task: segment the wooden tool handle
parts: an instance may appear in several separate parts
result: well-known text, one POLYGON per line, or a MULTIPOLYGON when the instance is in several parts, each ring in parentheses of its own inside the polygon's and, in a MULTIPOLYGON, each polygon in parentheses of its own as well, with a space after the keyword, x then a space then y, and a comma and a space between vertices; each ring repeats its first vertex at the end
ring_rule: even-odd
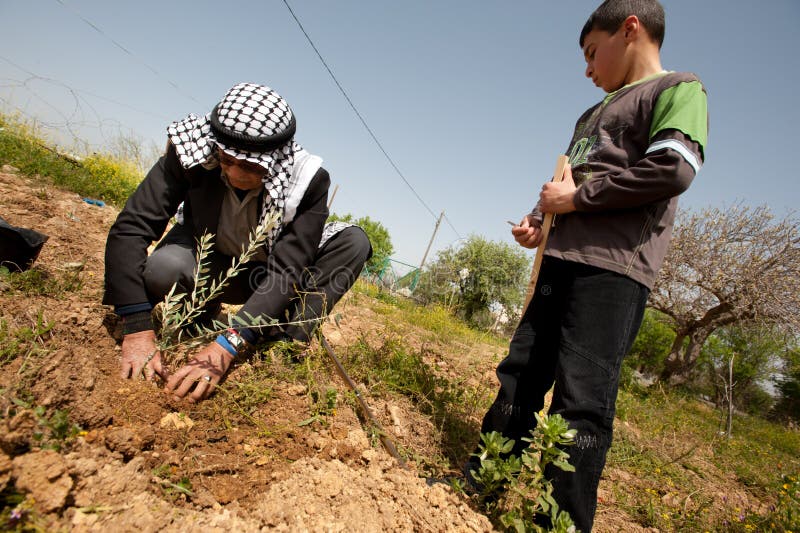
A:
MULTIPOLYGON (((520 317, 520 321, 524 316, 528 308, 533 297, 543 257, 543 254, 554 217, 553 213, 548 213, 544 215, 541 229, 542 235, 540 243, 538 246, 528 286, 526 292, 525 300, 520 317)), ((570 159, 565 155, 559 155, 553 175, 553 182, 559 182, 563 181, 565 169, 570 159)))

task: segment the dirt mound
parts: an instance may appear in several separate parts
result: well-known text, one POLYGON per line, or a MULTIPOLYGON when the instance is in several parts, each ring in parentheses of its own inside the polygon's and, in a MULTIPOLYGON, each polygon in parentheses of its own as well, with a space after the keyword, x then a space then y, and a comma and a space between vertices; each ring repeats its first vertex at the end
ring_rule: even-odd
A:
MULTIPOLYGON (((14 520, 29 520, 48 530, 101 531, 256 530, 392 531, 491 531, 487 518, 471 509, 467 498, 441 483, 428 484, 414 469, 404 470, 367 436, 354 409, 342 400, 321 419, 312 415, 316 390, 342 389, 341 384, 303 382, 301 369, 289 369, 266 384, 254 379, 271 362, 280 370, 281 361, 240 364, 230 373, 228 390, 199 405, 178 402, 148 383, 118 379, 118 350, 103 324, 109 309, 101 305, 105 237, 117 211, 87 203, 78 196, 18 175, 7 166, 0 174, 0 214, 11 224, 31 228, 51 236, 39 256, 30 287, 0 287, 3 346, 14 346, 13 352, 0 354, 0 489, 6 498, 26 498, 14 520)), ((381 402, 375 412, 383 423, 425 446, 425 424, 408 425, 420 417, 403 406, 381 402)), ((343 342, 341 331, 369 330, 345 300, 337 320, 343 326, 330 334, 332 343, 343 342)))

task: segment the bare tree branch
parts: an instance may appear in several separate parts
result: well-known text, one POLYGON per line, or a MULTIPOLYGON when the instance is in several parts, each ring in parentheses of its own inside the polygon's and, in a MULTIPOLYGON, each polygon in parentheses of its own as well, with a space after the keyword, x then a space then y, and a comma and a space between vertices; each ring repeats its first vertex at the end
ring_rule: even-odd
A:
POLYGON ((669 379, 683 374, 692 368, 705 341, 712 332, 723 326, 756 322, 765 322, 797 331, 800 324, 800 234, 793 212, 776 221, 767 206, 751 207, 738 204, 728 208, 708 208, 699 212, 682 212, 675 227, 672 243, 648 304, 671 318, 678 338, 667 359, 662 379, 669 379), (686 337, 690 341, 684 346, 686 337))

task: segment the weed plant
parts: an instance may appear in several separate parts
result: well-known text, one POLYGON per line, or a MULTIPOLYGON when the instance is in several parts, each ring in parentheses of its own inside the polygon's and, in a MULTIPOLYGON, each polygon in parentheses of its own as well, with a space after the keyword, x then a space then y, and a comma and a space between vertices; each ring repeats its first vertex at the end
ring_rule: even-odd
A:
POLYGON ((515 442, 496 432, 482 434, 478 452, 474 454, 480 461, 480 468, 471 472, 479 488, 479 501, 487 513, 506 528, 521 532, 531 531, 536 532, 552 531, 560 533, 575 533, 575 526, 567 513, 559 508, 552 495, 553 488, 551 482, 544 475, 545 468, 550 465, 569 472, 576 471, 568 462, 569 455, 563 448, 573 444, 576 431, 568 428, 567 422, 559 415, 547 415, 536 413, 537 426, 529 438, 522 439, 530 444, 520 457, 509 455, 515 442))
POLYGON ((11 402, 14 407, 9 410, 9 416, 15 416, 24 411, 29 411, 35 418, 37 425, 37 429, 33 434, 33 441, 42 449, 48 449, 59 451, 74 440, 82 431, 81 427, 70 421, 68 410, 56 410, 49 414, 44 406, 35 406, 28 401, 12 397, 11 402))
POLYGON ((0 530, 11 532, 44 532, 48 531, 45 519, 39 515, 35 508, 33 499, 22 493, 16 491, 13 486, 9 486, 0 492, 0 530))
POLYGON ((20 292, 26 296, 43 296, 60 299, 65 298, 68 294, 79 291, 83 287, 82 273, 84 263, 80 263, 78 267, 67 269, 57 275, 53 275, 36 266, 21 272, 10 272, 5 266, 0 266, 0 280, 8 290, 20 292))
POLYGON ((190 479, 186 476, 178 477, 176 468, 168 464, 164 464, 157 467, 152 470, 152 481, 158 484, 161 488, 163 493, 169 500, 174 501, 179 498, 189 499, 194 496, 190 479))
POLYGON ((19 357, 23 359, 17 374, 21 376, 25 373, 32 358, 47 353, 46 344, 56 323, 47 320, 44 316, 44 310, 37 310, 36 317, 31 325, 14 328, 4 319, 0 319, 0 367, 19 357))

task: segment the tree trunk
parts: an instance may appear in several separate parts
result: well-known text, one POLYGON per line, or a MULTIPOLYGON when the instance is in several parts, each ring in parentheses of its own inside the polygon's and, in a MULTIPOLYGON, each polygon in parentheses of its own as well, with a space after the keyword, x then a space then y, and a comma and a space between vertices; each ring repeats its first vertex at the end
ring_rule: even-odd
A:
POLYGON ((713 328, 698 328, 684 332, 678 332, 665 361, 664 367, 658 379, 663 382, 679 383, 683 382, 688 378, 688 374, 694 367, 701 352, 702 347, 709 336, 713 331, 713 328), (688 337, 688 343, 684 348, 684 341, 688 337))

